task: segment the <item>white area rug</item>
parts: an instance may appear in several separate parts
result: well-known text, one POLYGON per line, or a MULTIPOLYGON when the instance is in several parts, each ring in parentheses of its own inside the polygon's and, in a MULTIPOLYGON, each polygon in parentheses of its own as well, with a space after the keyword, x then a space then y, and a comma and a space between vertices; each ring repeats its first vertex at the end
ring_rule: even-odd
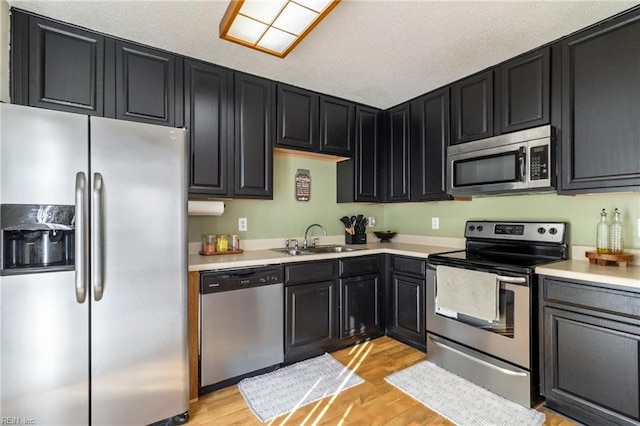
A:
POLYGON ((240 381, 238 385, 240 391, 249 407, 259 420, 266 422, 303 406, 332 395, 364 382, 363 379, 327 353, 320 356, 291 365, 272 372, 240 381))
POLYGON ((386 377, 386 381, 459 426, 483 425, 500 426, 538 426, 543 424, 545 420, 545 415, 535 410, 524 407, 489 391, 441 368, 428 361, 423 361, 419 363, 386 377))

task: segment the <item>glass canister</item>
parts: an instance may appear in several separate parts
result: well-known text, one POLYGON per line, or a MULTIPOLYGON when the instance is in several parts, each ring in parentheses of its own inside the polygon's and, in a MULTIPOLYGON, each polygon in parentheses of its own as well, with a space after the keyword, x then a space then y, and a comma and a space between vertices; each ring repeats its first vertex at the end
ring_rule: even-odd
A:
POLYGON ((615 254, 622 254, 624 250, 624 231, 622 223, 620 219, 620 213, 617 208, 614 211, 614 220, 610 227, 610 246, 609 244, 610 253, 615 254))
POLYGON ((600 221, 597 226, 596 250, 598 254, 606 254, 610 253, 609 242, 610 244, 609 235, 610 231, 610 227, 607 221, 607 214, 604 208, 601 212, 601 217, 600 221))
POLYGON ((214 234, 206 234, 202 236, 202 254, 206 254, 206 255, 215 253, 216 251, 216 240, 217 236, 214 234))
POLYGON ((228 235, 219 235, 217 236, 216 245, 216 251, 221 252, 227 252, 228 250, 228 235))
POLYGON ((240 250, 240 241, 239 236, 234 234, 229 236, 228 246, 230 251, 236 251, 240 250))

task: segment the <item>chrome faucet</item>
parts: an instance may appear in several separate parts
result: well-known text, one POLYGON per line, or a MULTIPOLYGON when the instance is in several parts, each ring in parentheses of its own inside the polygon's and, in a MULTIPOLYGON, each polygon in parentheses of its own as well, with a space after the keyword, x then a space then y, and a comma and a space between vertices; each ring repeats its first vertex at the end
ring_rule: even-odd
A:
MULTIPOLYGON (((312 224, 305 230, 303 242, 303 249, 306 249, 308 246, 308 242, 307 238, 308 232, 312 227, 316 226, 321 228, 324 236, 327 236, 327 232, 325 228, 321 225, 316 223, 317 224, 312 224)), ((313 239, 313 247, 315 247, 315 243, 317 239, 313 239)))

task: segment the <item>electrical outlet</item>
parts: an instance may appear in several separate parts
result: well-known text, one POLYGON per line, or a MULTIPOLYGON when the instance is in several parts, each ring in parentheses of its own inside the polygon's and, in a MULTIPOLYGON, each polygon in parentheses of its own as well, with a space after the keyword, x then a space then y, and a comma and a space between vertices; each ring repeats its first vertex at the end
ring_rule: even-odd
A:
POLYGON ((439 218, 437 217, 432 217, 431 220, 431 228, 435 230, 439 229, 439 218))
POLYGON ((637 221, 637 236, 640 237, 640 218, 638 218, 637 221))
POLYGON ((368 221, 367 224, 368 227, 375 227, 376 223, 376 218, 374 217, 368 217, 367 220, 368 221))
POLYGON ((247 218, 239 218, 238 221, 238 231, 247 231, 247 218))

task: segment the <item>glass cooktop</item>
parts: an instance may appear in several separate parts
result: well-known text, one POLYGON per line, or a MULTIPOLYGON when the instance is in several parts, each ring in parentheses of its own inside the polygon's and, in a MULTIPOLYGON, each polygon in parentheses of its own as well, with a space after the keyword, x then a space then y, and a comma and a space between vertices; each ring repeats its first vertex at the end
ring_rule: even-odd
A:
POLYGON ((524 254, 519 255, 500 254, 462 250, 453 252, 439 253, 428 256, 429 262, 434 265, 465 266, 472 266, 480 268, 489 269, 507 270, 525 273, 533 273, 536 266, 542 265, 561 260, 561 259, 538 257, 524 254))

